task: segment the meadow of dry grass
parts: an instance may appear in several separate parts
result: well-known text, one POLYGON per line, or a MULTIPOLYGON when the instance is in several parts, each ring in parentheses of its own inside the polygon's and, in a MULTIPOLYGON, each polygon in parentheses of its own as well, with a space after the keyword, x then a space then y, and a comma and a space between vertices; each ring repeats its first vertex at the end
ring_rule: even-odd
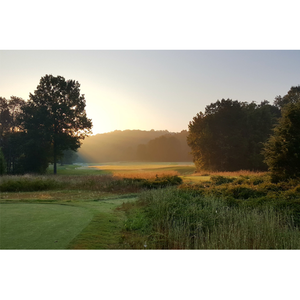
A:
POLYGON ((215 171, 217 172, 209 171, 203 171, 196 173, 195 173, 190 176, 224 176, 229 177, 248 176, 262 176, 267 174, 267 172, 263 172, 244 170, 238 170, 240 171, 228 172, 221 172, 215 171))
POLYGON ((120 172, 115 172, 113 173, 113 177, 118 178, 129 178, 134 179, 132 178, 147 179, 153 179, 157 177, 174 176, 179 176, 179 172, 175 171, 145 171, 137 172, 131 171, 133 172, 128 172, 124 173, 120 172))

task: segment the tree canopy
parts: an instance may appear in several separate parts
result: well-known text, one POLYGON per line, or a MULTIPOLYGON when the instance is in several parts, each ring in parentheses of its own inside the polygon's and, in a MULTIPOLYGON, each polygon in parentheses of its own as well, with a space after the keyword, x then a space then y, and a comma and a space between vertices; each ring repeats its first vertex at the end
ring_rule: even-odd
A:
POLYGON ((66 80, 60 76, 45 75, 41 80, 34 93, 29 95, 30 100, 26 101, 13 95, 9 100, 0 97, 0 149, 2 147, 3 157, 0 162, 6 164, 5 169, 8 174, 17 174, 29 172, 34 173, 44 173, 50 163, 54 163, 54 173, 56 173, 56 163, 59 159, 62 162, 63 157, 72 155, 67 150, 76 151, 81 145, 80 141, 86 137, 90 132, 92 125, 91 120, 87 118, 85 110, 86 103, 84 96, 80 94, 80 85, 77 81, 71 80, 66 80))
POLYGON ((266 170, 268 166, 263 162, 262 147, 262 143, 266 141, 271 132, 272 127, 279 116, 280 112, 278 108, 269 104, 268 101, 264 101, 259 104, 235 101, 228 99, 223 99, 205 107, 205 113, 199 112, 189 124, 189 128, 188 143, 192 150, 193 157, 197 170, 228 171, 233 171, 242 169, 255 170, 266 170))
MULTIPOLYGON (((51 161, 54 163, 54 174, 56 174, 56 164, 58 159, 63 155, 63 151, 68 149, 77 150, 80 146, 80 140, 84 139, 90 131, 92 124, 91 120, 87 118, 85 110, 86 103, 84 95, 80 95, 80 85, 77 81, 71 80, 67 80, 60 76, 55 77, 51 75, 45 75, 41 80, 34 93, 29 95, 29 100, 23 108, 23 112, 20 116, 23 129, 29 137, 27 146, 37 150, 42 161, 46 164, 51 161)), ((37 153, 35 153, 30 160, 33 164, 32 160, 37 153)))

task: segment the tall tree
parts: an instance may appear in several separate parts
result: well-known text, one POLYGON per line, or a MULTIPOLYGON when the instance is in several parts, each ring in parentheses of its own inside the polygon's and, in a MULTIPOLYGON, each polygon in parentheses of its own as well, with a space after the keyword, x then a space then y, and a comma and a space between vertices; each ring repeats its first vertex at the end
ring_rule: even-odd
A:
POLYGON ((80 147, 80 140, 84 139, 90 132, 92 125, 91 119, 87 118, 85 109, 86 103, 84 95, 80 93, 80 85, 77 81, 71 80, 66 80, 61 76, 55 77, 51 75, 46 75, 40 79, 39 84, 33 94, 29 95, 29 100, 24 107, 21 117, 23 127, 28 135, 28 144, 36 149, 41 149, 42 153, 43 166, 46 161, 54 163, 54 174, 57 173, 56 165, 59 157, 63 156, 63 151, 69 149, 75 151, 80 147))
POLYGON ((288 94, 283 97, 285 103, 282 106, 282 115, 278 123, 274 128, 273 134, 264 145, 263 153, 265 157, 265 161, 267 164, 271 173, 273 181, 287 180, 286 179, 300 177, 300 92, 300 86, 296 87, 292 87, 288 93, 288 94))

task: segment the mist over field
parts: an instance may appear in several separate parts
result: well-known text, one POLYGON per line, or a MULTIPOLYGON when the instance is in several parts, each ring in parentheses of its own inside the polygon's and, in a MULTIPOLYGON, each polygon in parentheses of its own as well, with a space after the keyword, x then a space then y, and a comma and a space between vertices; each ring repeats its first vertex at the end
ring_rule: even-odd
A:
POLYGON ((157 131, 153 130, 149 131, 137 130, 116 130, 114 132, 99 134, 86 138, 78 151, 78 155, 77 162, 91 162, 89 163, 102 162, 129 161, 169 162, 192 161, 191 150, 187 143, 188 131, 182 131, 179 133, 168 132, 167 130, 161 131, 157 131))

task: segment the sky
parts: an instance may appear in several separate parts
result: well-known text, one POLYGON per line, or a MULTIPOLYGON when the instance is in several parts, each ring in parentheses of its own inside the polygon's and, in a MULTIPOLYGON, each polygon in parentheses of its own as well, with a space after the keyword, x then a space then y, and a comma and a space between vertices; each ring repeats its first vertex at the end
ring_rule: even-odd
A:
POLYGON ((48 74, 78 81, 81 86, 81 93, 85 95, 87 116, 93 121, 93 134, 108 132, 116 130, 136 129, 145 130, 167 130, 173 132, 178 132, 188 129, 188 124, 198 112, 204 112, 206 106, 223 98, 249 102, 254 101, 258 103, 264 100, 272 102, 277 95, 285 95, 291 86, 300 85, 300 50, 295 50, 0 50, 0 96, 9 99, 12 95, 20 97, 25 100, 29 99, 29 93, 33 93, 37 86, 41 77, 48 74))

